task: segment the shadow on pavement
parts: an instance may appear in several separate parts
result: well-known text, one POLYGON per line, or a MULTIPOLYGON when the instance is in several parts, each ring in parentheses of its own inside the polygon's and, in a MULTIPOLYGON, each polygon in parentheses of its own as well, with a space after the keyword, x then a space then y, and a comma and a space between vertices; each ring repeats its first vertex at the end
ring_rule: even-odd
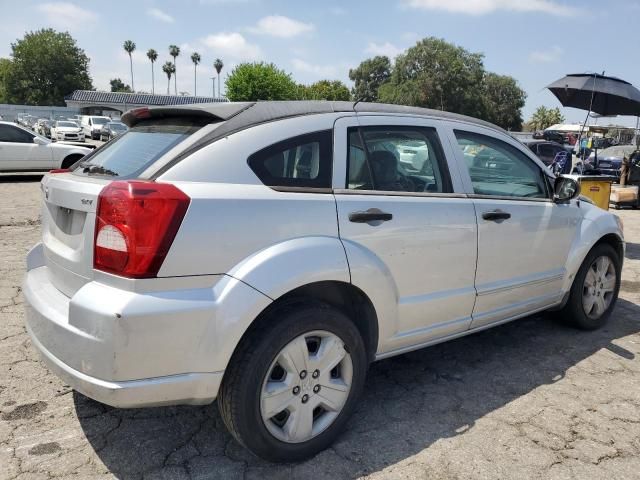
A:
POLYGON ((30 173, 26 174, 0 174, 0 183, 10 183, 33 182, 40 182, 44 174, 42 173, 30 173))
POLYGON ((200 407, 174 407, 134 410, 120 410, 107 407, 76 393, 74 399, 78 417, 86 436, 102 461, 113 474, 123 479, 139 478, 143 473, 152 472, 178 478, 188 475, 200 478, 233 478, 242 475, 246 467, 258 467, 266 478, 270 472, 296 477, 304 472, 322 471, 329 478, 351 478, 381 470, 421 451, 440 439, 456 436, 471 428, 477 420, 543 385, 554 383, 563 378, 567 370, 601 349, 606 349, 626 359, 634 359, 634 354, 615 344, 615 340, 640 332, 640 307, 633 303, 620 299, 609 324, 598 331, 586 332, 567 327, 541 316, 531 317, 477 334, 375 363, 371 367, 362 401, 346 430, 331 449, 302 464, 283 466, 273 465, 255 458, 234 442, 223 427, 215 405, 200 407))

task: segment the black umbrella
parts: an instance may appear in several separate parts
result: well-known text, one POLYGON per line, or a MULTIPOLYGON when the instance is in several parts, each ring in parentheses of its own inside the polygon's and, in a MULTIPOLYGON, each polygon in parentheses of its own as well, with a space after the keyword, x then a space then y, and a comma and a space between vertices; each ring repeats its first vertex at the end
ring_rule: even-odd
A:
POLYGON ((558 99, 564 107, 571 107, 594 112, 604 116, 619 115, 640 115, 640 91, 628 82, 620 79, 599 74, 570 74, 550 84, 548 88, 558 99))

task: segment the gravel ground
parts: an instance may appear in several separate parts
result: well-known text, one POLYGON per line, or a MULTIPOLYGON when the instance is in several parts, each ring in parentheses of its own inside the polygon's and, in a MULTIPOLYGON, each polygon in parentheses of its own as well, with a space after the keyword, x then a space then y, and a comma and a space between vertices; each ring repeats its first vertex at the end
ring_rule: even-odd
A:
POLYGON ((39 239, 39 177, 28 176, 0 177, 0 479, 101 478, 143 479, 276 478, 350 479, 354 478, 521 479, 640 479, 640 211, 622 211, 628 243, 620 301, 608 326, 596 332, 581 332, 561 326, 543 317, 532 317, 458 340, 376 363, 371 367, 362 404, 336 445, 305 463, 290 465, 273 465, 254 458, 235 443, 225 431, 215 406, 120 410, 104 406, 70 390, 40 363, 25 331, 21 290, 25 253, 39 239))

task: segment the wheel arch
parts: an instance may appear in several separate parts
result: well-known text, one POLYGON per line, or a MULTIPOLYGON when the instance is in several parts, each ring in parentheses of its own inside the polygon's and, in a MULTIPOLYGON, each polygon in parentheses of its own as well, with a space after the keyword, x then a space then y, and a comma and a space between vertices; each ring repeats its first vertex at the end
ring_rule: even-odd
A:
POLYGON ((277 321, 277 311, 298 304, 307 304, 311 302, 318 302, 326 304, 340 311, 352 320, 361 334, 367 350, 367 358, 370 362, 374 360, 377 351, 379 331, 377 314, 372 302, 364 292, 350 283, 332 280, 315 282, 303 285, 287 292, 266 306, 243 333, 233 350, 232 359, 246 338, 252 335, 254 331, 267 328, 271 322, 277 321))
POLYGON ((75 152, 76 153, 71 153, 66 155, 63 160, 61 164, 61 168, 69 168, 84 156, 83 154, 75 152))

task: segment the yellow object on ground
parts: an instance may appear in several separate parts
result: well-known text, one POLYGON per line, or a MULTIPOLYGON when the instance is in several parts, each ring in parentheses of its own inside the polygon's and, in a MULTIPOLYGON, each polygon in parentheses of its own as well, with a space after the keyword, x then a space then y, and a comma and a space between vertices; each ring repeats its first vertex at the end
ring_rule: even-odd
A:
POLYGON ((581 195, 585 196, 592 200, 597 206, 605 210, 609 210, 609 203, 611 191, 611 185, 614 180, 616 180, 615 177, 603 175, 570 175, 577 180, 581 187, 581 195))

